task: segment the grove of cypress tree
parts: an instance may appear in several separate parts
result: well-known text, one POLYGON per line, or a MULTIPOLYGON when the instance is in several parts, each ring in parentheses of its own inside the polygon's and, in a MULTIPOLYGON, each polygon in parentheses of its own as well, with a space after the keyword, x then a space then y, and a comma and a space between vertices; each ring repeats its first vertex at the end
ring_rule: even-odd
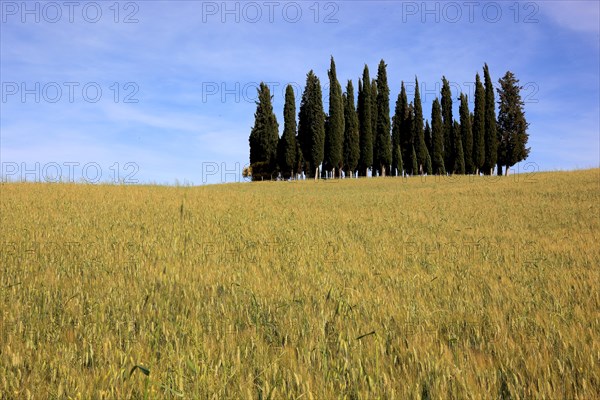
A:
POLYGON ((453 147, 454 145, 453 153, 455 154, 454 161, 453 173, 458 174, 465 174, 465 165, 464 154, 461 136, 461 127, 458 121, 455 120, 453 126, 453 147))
POLYGON ((428 152, 424 135, 424 121, 421 101, 420 96, 418 79, 415 77, 415 87, 414 110, 413 133, 415 144, 418 164, 420 173, 426 173, 426 164, 428 152))
POLYGON ((461 93, 460 98, 460 110, 459 108, 460 120, 462 146, 464 154, 465 173, 471 174, 474 173, 474 167, 472 158, 473 146, 473 135, 471 123, 471 119, 468 104, 468 98, 466 94, 461 93))
POLYGON ((325 127, 325 114, 323 109, 321 85, 318 77, 317 77, 312 70, 307 75, 306 86, 304 90, 300 108, 299 117, 298 136, 301 146, 302 154, 309 177, 319 178, 317 170, 323 161, 324 153, 325 127))
POLYGON ((523 160, 527 159, 531 149, 527 147, 526 148, 529 136, 527 132, 529 125, 525 118, 524 103, 520 94, 521 86, 519 86, 519 81, 512 72, 507 71, 503 78, 499 79, 500 87, 498 90, 499 100, 498 129, 500 140, 499 149, 498 153, 500 158, 497 164, 506 166, 505 175, 509 175, 510 167, 523 160))
POLYGON ((485 95, 485 134, 484 138, 485 144, 485 152, 484 173, 491 175, 497 162, 497 156, 498 146, 495 105, 495 100, 494 89, 487 64, 484 64, 484 71, 485 95))
POLYGON ((483 169, 485 161, 485 106, 486 102, 485 97, 485 91, 479 75, 477 72, 476 77, 476 82, 474 111, 472 124, 473 136, 473 141, 472 160, 475 174, 479 174, 483 169))
POLYGON ((288 178, 292 176, 297 169, 297 146, 296 139, 297 131, 296 114, 295 97, 293 88, 291 85, 287 85, 286 89, 284 109, 284 129, 278 145, 278 162, 279 168, 284 178, 288 178))
POLYGON ((273 109, 271 101, 271 96, 269 88, 265 83, 261 82, 258 91, 258 99, 254 125, 251 131, 249 139, 250 151, 250 162, 252 169, 252 180, 261 180, 265 178, 270 178, 271 174, 276 171, 277 161, 277 148, 279 139, 278 128, 278 124, 273 109))
POLYGON ((440 103, 438 98, 436 98, 433 103, 432 108, 431 122, 432 138, 432 168, 434 174, 442 175, 446 175, 444 155, 444 138, 442 116, 440 103))
POLYGON ((366 178, 368 170, 372 166, 373 160, 373 148, 372 125, 371 78, 370 80, 368 65, 365 65, 363 73, 362 86, 359 79, 358 107, 359 121, 360 160, 359 164, 362 173, 363 171, 366 178))
POLYGON ((344 117, 345 121, 344 142, 344 167, 347 173, 351 174, 355 171, 358 165, 360 155, 359 140, 359 129, 358 116, 355 108, 354 97, 354 88, 351 80, 349 80, 347 84, 346 91, 344 98, 344 117))
POLYGON ((326 127, 324 163, 327 169, 333 172, 333 177, 335 177, 335 171, 341 168, 343 160, 344 121, 344 115, 341 86, 337 78, 336 67, 333 57, 331 57, 330 68, 328 72, 329 80, 329 114, 327 118, 326 127))
POLYGON ((454 159, 455 155, 453 151, 454 147, 452 143, 453 136, 452 133, 453 126, 452 103, 452 95, 448 80, 444 76, 442 79, 441 100, 442 118, 443 124, 444 146, 445 168, 449 173, 452 173, 454 164, 454 159))
POLYGON ((391 149, 390 124, 389 89, 387 78, 386 65, 383 59, 381 60, 378 68, 377 83, 377 108, 376 151, 374 163, 384 178, 392 160, 391 149))

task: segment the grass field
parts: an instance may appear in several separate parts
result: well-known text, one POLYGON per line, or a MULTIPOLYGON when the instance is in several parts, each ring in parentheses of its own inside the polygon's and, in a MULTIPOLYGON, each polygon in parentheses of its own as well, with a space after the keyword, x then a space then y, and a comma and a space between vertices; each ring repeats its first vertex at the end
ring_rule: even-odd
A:
POLYGON ((334 181, 273 182, 192 187, 129 186, 1 183, 0 368, 0 398, 131 398, 412 399, 441 398, 600 399, 600 170, 501 177, 413 178, 386 178, 334 181))

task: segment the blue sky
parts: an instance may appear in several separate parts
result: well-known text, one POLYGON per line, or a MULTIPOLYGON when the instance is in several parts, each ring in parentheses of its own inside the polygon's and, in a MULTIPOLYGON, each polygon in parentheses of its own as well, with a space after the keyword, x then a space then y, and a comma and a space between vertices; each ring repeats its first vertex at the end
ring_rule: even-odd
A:
POLYGON ((298 108, 307 71, 314 69, 327 93, 327 70, 333 54, 342 86, 351 78, 355 87, 366 62, 374 76, 380 58, 387 61, 392 110, 402 82, 412 83, 418 75, 425 117, 430 118, 431 103, 438 94, 443 74, 451 82, 455 99, 461 90, 471 95, 474 78, 487 61, 494 83, 510 69, 522 83, 532 151, 522 169, 552 170, 599 167, 600 153, 599 3, 595 1, 474 2, 349 1, 253 2, 168 1, 26 2, 1 0, 0 67, 2 85, 0 159, 4 178, 53 181, 59 175, 65 180, 116 181, 164 184, 234 182, 248 160, 248 136, 253 123, 257 85, 261 80, 269 83, 273 92, 274 107, 282 133, 285 85, 294 84, 298 108))

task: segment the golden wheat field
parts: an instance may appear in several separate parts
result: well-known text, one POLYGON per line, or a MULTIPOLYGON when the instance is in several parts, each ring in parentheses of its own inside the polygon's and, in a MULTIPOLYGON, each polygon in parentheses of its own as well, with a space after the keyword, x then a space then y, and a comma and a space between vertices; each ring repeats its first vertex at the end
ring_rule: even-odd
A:
POLYGON ((6 183, 1 185, 0 398, 213 399, 591 399, 600 398, 600 169, 574 172, 540 173, 509 177, 385 178, 334 181, 274 182, 185 187, 6 183))

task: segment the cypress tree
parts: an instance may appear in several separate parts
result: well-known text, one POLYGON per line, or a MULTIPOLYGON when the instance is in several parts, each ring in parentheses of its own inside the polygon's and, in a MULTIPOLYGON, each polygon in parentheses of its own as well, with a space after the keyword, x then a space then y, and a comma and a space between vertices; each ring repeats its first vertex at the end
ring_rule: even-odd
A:
POLYGON ((399 142, 401 150, 401 157, 405 168, 408 172, 412 164, 411 159, 412 136, 413 134, 412 130, 408 124, 408 115, 409 113, 407 95, 404 82, 401 83, 401 91, 398 99, 400 103, 397 111, 399 130, 399 142))
POLYGON ((494 89, 487 64, 484 64, 484 71, 485 93, 485 134, 484 138, 485 144, 485 152, 484 173, 491 175, 497 162, 497 158, 498 146, 495 105, 495 100, 494 89))
POLYGON ((402 154, 402 150, 400 146, 398 143, 396 151, 400 156, 398 157, 397 172, 400 176, 403 176, 404 172, 403 173, 404 169, 403 160, 401 154, 402 154))
POLYGON ((525 118, 524 103, 520 94, 521 86, 519 86, 519 81, 512 72, 507 71, 504 77, 499 80, 500 86, 498 90, 499 100, 498 129, 500 139, 498 164, 506 166, 505 175, 509 175, 510 167, 523 160, 527 159, 530 152, 530 148, 526 147, 529 136, 527 132, 529 125, 525 118))
POLYGON ((414 175, 418 174, 418 161, 417 154, 415 149, 414 132, 414 107, 411 101, 408 106, 407 111, 405 122, 406 129, 411 133, 411 138, 408 145, 409 149, 405 162, 405 166, 407 174, 414 175))
POLYGON ((397 171, 399 175, 403 174, 403 155, 402 150, 405 143, 404 133, 402 128, 405 121, 407 110, 407 100, 404 82, 402 82, 401 89, 396 102, 394 115, 392 119, 392 169, 391 173, 393 174, 397 171))
POLYGON ((465 173, 470 174, 474 173, 472 154, 473 150, 473 136, 470 113, 468 106, 468 98, 466 94, 461 93, 460 98, 460 121, 462 145, 464 155, 465 173))
POLYGON ((472 160, 475 174, 479 174, 483 169, 485 161, 485 91, 479 75, 477 72, 476 77, 475 101, 473 119, 473 141, 472 160))
POLYGON ((385 176, 390 164, 392 160, 391 149, 390 124, 389 88, 387 80, 386 63, 381 59, 378 69, 377 82, 377 116, 376 157, 374 163, 378 168, 381 173, 381 176, 385 176))
POLYGON ((453 173, 458 174, 465 174, 465 164, 463 147, 461 137, 461 127, 458 121, 455 120, 453 126, 453 143, 454 147, 453 152, 455 154, 454 161, 453 173))
POLYGON ((298 140, 298 136, 296 136, 296 151, 295 170, 298 175, 304 171, 304 165, 305 163, 304 158, 302 152, 300 141, 298 140))
POLYGON ((433 173, 432 163, 431 158, 429 152, 427 154, 425 169, 426 174, 428 175, 432 175, 433 173))
POLYGON ((438 98, 436 98, 433 103, 432 108, 431 122, 432 138, 432 168, 434 174, 444 175, 446 174, 444 157, 444 148, 443 143, 444 140, 442 116, 440 103, 438 98))
POLYGON ((307 75, 306 86, 303 95, 300 108, 299 117, 298 136, 301 146, 302 154, 309 177, 318 178, 317 170, 323 161, 324 153, 325 127, 325 114, 323 110, 322 95, 321 87, 319 79, 312 70, 307 75))
POLYGON ((361 175, 363 171, 365 178, 368 173, 368 169, 371 168, 373 161, 373 148, 372 125, 371 81, 369 75, 369 70, 367 65, 364 66, 362 85, 359 79, 359 83, 358 106, 359 122, 360 160, 359 164, 361 169, 361 175))
POLYGON ((255 114, 255 122, 250 134, 249 140, 250 148, 250 162, 252 169, 252 180, 260 180, 266 178, 270 178, 273 172, 275 172, 277 164, 277 148, 279 139, 278 130, 278 124, 273 109, 271 101, 271 96, 269 88, 265 83, 261 82, 258 91, 258 97, 257 108, 255 114))
POLYGON ((284 178, 292 177, 297 168, 297 150, 296 137, 297 133, 296 114, 295 99, 293 87, 291 85, 287 85, 286 89, 284 111, 284 129, 278 145, 278 162, 279 168, 284 178))
POLYGON ((402 171, 398 167, 399 163, 399 159, 401 160, 400 133, 400 125, 399 108, 401 99, 399 94, 396 104, 394 114, 392 118, 392 140, 391 138, 392 146, 392 162, 390 174, 394 175, 397 173, 401 175, 402 171))
POLYGON ((411 157, 412 163, 412 168, 413 174, 411 175, 418 175, 419 171, 417 155, 415 149, 413 145, 412 147, 412 153, 411 157))
POLYGON ((344 142, 344 167, 347 173, 352 174, 356 169, 358 165, 360 155, 359 140, 359 129, 358 116, 355 108, 354 99, 354 88, 351 80, 349 80, 347 84, 346 92, 344 96, 344 117, 345 121, 344 142))
POLYGON ((426 167, 428 151, 426 146, 424 133, 422 105, 420 97, 418 78, 415 78, 416 90, 415 88, 414 109, 413 135, 415 142, 416 151, 419 168, 419 173, 426 173, 426 167))
POLYGON ((371 133, 373 149, 373 157, 372 172, 372 176, 374 176, 378 166, 376 162, 377 147, 377 120, 378 116, 377 107, 377 95, 378 93, 377 82, 374 77, 371 81, 371 118, 372 116, 371 125, 371 133))
POLYGON ((429 154, 431 155, 433 152, 432 139, 431 132, 431 128, 429 124, 429 120, 426 120, 424 134, 426 146, 429 154))
POLYGON ((335 172, 341 168, 343 160, 344 121, 344 115, 341 86, 337 78, 336 66, 333 57, 331 57, 330 68, 328 72, 329 80, 329 116, 327 117, 326 128, 325 145, 324 164, 328 170, 333 172, 333 177, 335 177, 335 172))
POLYGON ((453 171, 455 155, 453 151, 454 146, 452 142, 453 136, 453 130, 452 99, 451 89, 447 80, 444 75, 442 78, 441 103, 443 127, 444 147, 444 158, 445 168, 450 174, 453 171))

